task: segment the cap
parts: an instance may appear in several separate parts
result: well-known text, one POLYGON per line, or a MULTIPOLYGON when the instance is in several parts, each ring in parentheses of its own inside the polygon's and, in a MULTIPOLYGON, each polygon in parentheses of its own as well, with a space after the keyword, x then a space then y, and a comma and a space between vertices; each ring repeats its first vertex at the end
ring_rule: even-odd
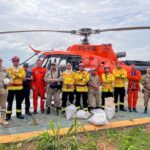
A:
POLYGON ((56 63, 54 62, 52 62, 51 65, 56 65, 56 63))
POLYGON ((80 62, 79 67, 82 66, 84 67, 84 65, 85 64, 81 63, 80 62))
POLYGON ((18 56, 13 56, 11 60, 13 61, 11 62, 19 61, 20 60, 18 56))
POLYGON ((30 65, 27 63, 23 63, 23 65, 24 67, 28 67, 30 65))
POLYGON ((88 72, 95 71, 96 71, 96 68, 90 68, 88 71, 88 72))
POLYGON ((104 69, 106 68, 110 68, 110 65, 106 65, 105 64, 104 69))
POLYGON ((120 63, 121 65, 122 61, 117 61, 116 64, 120 63))

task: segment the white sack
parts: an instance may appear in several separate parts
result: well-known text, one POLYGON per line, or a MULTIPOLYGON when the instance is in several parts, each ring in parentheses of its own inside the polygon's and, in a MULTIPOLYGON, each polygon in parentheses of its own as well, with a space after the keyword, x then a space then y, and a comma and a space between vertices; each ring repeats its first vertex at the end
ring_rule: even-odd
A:
POLYGON ((112 119, 114 117, 115 113, 115 105, 111 107, 105 107, 105 109, 106 115, 108 119, 112 119))
POLYGON ((97 113, 104 113, 106 112, 102 109, 94 109, 90 111, 93 115, 97 113))
POLYGON ((96 125, 103 125, 108 124, 107 117, 106 119, 106 114, 104 113, 95 113, 88 121, 93 124, 96 125))
POLYGON ((84 119, 88 119, 89 118, 91 114, 87 111, 82 110, 78 110, 74 116, 74 118, 84 119))
POLYGON ((67 106, 65 110, 67 120, 71 119, 74 115, 76 113, 77 109, 75 105, 71 104, 72 105, 67 106))

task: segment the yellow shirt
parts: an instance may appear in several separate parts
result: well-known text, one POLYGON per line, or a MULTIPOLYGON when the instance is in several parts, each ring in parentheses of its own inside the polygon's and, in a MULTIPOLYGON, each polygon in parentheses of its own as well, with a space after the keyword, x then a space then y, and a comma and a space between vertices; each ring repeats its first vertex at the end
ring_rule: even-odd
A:
POLYGON ((113 84, 115 79, 113 74, 109 73, 107 74, 103 73, 102 76, 102 91, 105 92, 110 92, 108 91, 113 92, 113 84))
POLYGON ((10 77, 12 80, 12 81, 11 85, 8 86, 8 90, 22 90, 23 88, 22 84, 23 86, 23 79, 25 78, 26 74, 25 70, 21 67, 13 67, 15 66, 11 67, 7 69, 8 71, 8 73, 10 77))
POLYGON ((88 72, 86 71, 84 71, 80 72, 82 71, 77 71, 75 74, 75 81, 76 91, 79 92, 88 92, 88 86, 87 86, 90 76, 88 72))
POLYGON ((114 87, 125 87, 125 81, 127 77, 127 73, 126 70, 121 68, 122 69, 117 69, 117 68, 113 70, 113 74, 115 78, 114 87))
POLYGON ((67 71, 69 70, 65 71, 62 73, 62 83, 63 81, 62 90, 64 92, 73 92, 75 87, 74 86, 75 80, 74 75, 76 74, 72 71, 67 71))

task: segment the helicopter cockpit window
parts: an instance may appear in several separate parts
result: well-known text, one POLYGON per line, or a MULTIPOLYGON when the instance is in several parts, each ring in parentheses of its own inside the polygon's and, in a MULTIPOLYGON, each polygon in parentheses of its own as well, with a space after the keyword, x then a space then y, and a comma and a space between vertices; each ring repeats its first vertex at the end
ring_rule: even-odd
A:
POLYGON ((46 69, 50 69, 52 63, 55 62, 58 66, 59 70, 64 71, 65 69, 65 67, 68 62, 72 64, 73 68, 73 70, 77 70, 78 68, 78 66, 81 61, 81 57, 80 56, 76 56, 70 55, 72 56, 68 55, 50 55, 46 57, 43 63, 43 67, 48 68, 46 69))

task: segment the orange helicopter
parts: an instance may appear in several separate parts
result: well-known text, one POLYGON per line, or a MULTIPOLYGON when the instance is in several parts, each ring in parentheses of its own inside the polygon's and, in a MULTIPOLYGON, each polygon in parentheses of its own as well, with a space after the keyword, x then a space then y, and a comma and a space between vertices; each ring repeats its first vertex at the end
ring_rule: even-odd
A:
MULTIPOLYGON (((0 32, 0 34, 18 33, 27 32, 51 32, 68 33, 78 35, 82 37, 81 40, 81 44, 76 44, 69 47, 68 48, 68 49, 64 51, 60 50, 55 50, 45 51, 37 50, 33 48, 30 46, 30 47, 35 53, 35 54, 22 63, 21 64, 25 63, 24 62, 28 62, 31 68, 36 65, 36 61, 37 59, 41 59, 43 63, 43 67, 47 68, 48 70, 51 66, 51 62, 56 62, 58 65, 60 70, 63 71, 67 62, 70 62, 73 66, 73 70, 77 70, 78 68, 79 63, 81 63, 81 62, 85 65, 85 69, 96 68, 97 72, 100 77, 103 72, 105 64, 106 65, 110 65, 111 69, 113 69, 116 67, 116 63, 120 57, 125 57, 127 52, 123 52, 115 53, 113 49, 111 44, 104 44, 98 45, 90 44, 89 41, 89 37, 93 34, 100 34, 101 32, 118 31, 122 31, 150 29, 150 26, 146 26, 144 27, 125 27, 121 28, 103 29, 98 29, 94 30, 89 28, 83 28, 79 30, 63 31, 65 30, 30 30, 10 31, 0 32)), ((126 69, 127 71, 130 70, 130 64, 135 64, 142 72, 145 71, 147 66, 150 66, 150 62, 142 61, 127 61, 123 62, 122 60, 122 67, 126 69)))

